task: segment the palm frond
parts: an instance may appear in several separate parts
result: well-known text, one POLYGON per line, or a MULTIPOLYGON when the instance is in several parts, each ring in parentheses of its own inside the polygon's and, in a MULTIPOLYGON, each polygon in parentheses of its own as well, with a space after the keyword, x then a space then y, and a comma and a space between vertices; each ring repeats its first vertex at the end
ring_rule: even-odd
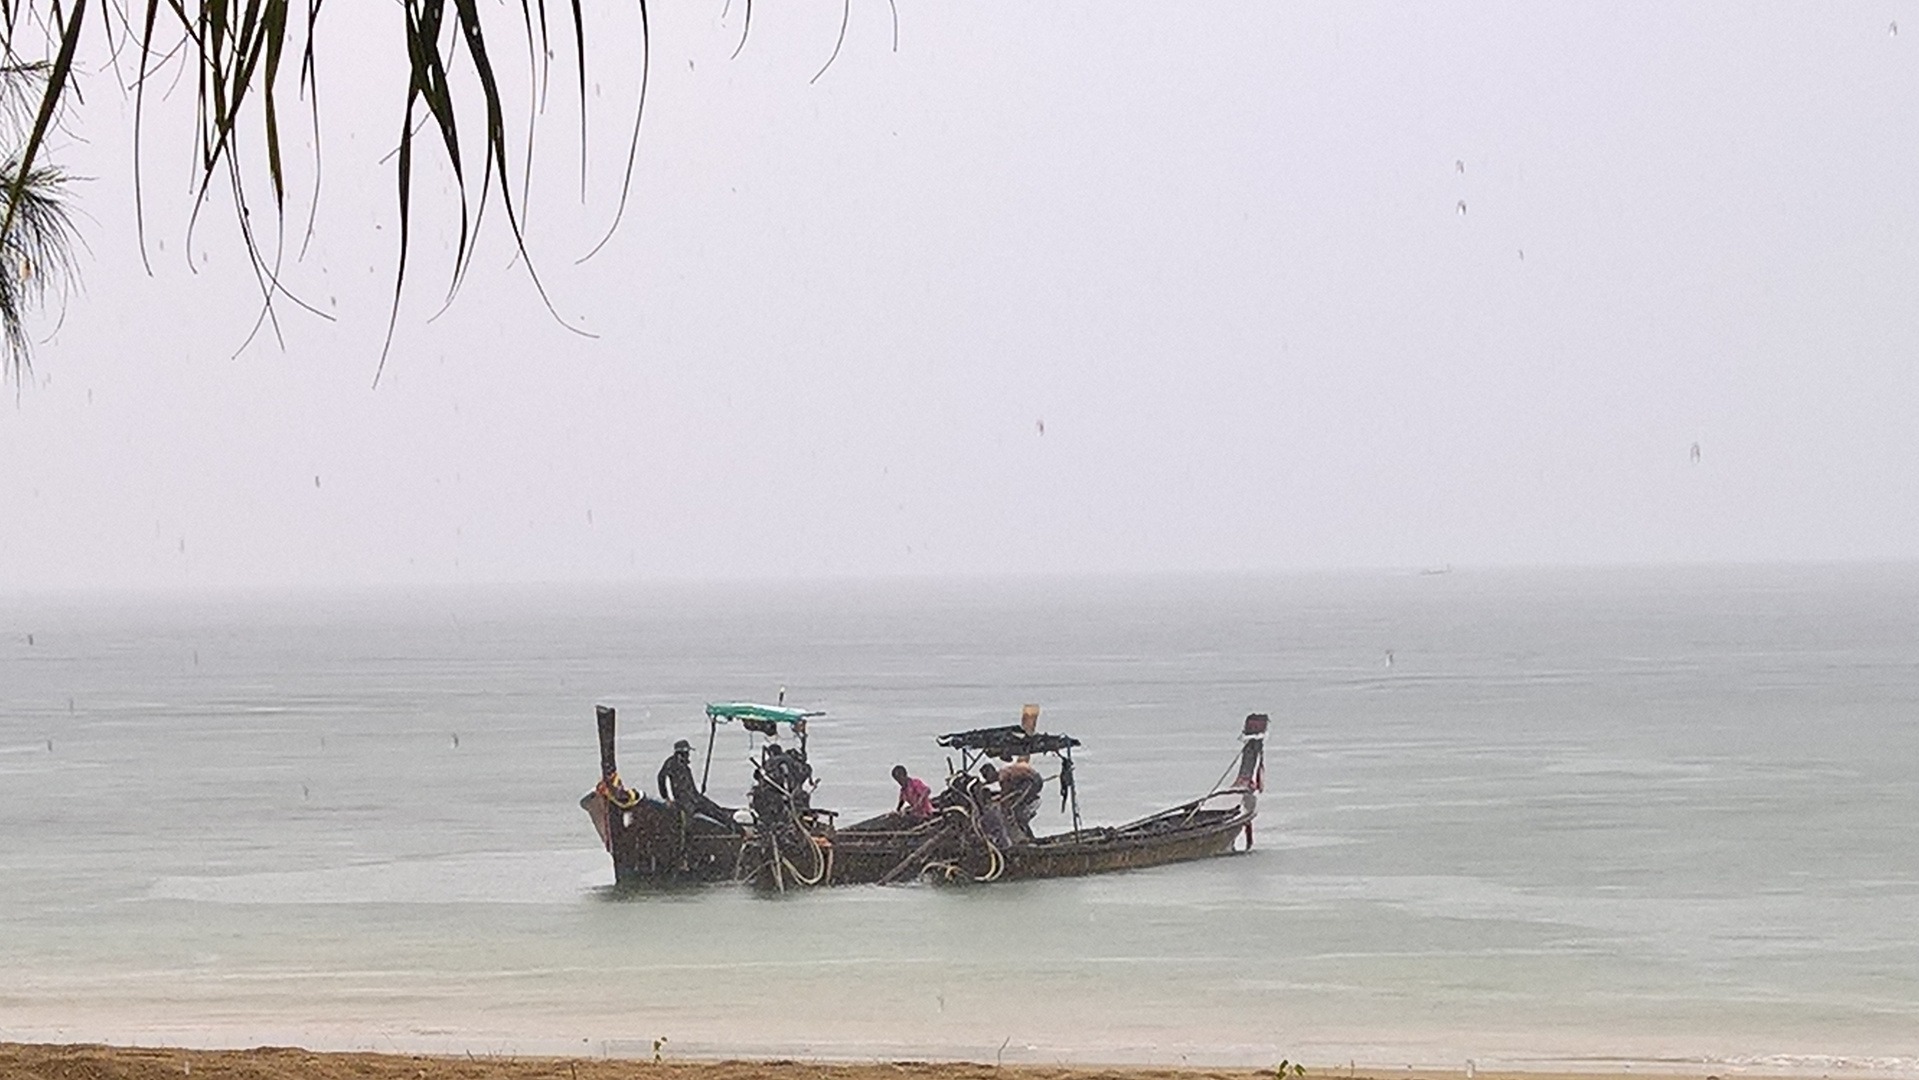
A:
POLYGON ((0 376, 22 386, 31 368, 32 339, 26 327, 29 316, 44 307, 49 296, 64 296, 73 278, 73 224, 66 205, 67 179, 58 169, 43 164, 27 166, 25 150, 32 145, 27 117, 45 115, 46 81, 52 77, 53 64, 9 59, 0 64, 0 133, 12 146, 0 168, 0 198, 4 198, 5 231, 0 233, 0 368, 0 376))
POLYGON ((0 165, 0 183, 9 197, 8 215, 12 223, 0 244, 0 344, 6 377, 22 385, 31 369, 32 341, 27 329, 28 318, 54 297, 64 298, 73 280, 73 225, 66 203, 67 179, 59 170, 44 165, 22 172, 17 158, 0 165))
MULTIPOLYGON (((191 77, 194 102, 194 178, 186 248, 209 200, 227 202, 254 275, 261 307, 253 330, 278 325, 276 306, 285 301, 330 319, 291 291, 283 278, 288 194, 301 186, 290 181, 282 79, 293 68, 313 139, 312 201, 298 251, 311 239, 320 175, 320 108, 316 58, 323 0, 0 0, 0 260, 0 330, 8 375, 27 371, 30 341, 21 320, 72 279, 72 225, 64 205, 66 178, 42 159, 69 93, 77 96, 75 51, 90 18, 105 31, 117 65, 122 48, 133 53, 134 205, 141 259, 147 259, 141 146, 148 80, 166 68, 191 77), (273 224, 254 218, 270 202, 273 224)), ((408 281, 415 209, 413 174, 421 150, 445 163, 456 188, 458 236, 447 271, 446 303, 457 294, 472 264, 486 215, 497 201, 519 263, 550 312, 562 326, 528 250, 527 215, 536 118, 544 107, 553 42, 571 29, 580 130, 581 196, 585 198, 588 132, 587 6, 580 0, 482 4, 477 0, 399 0, 409 78, 397 111, 400 127, 394 172, 398 226, 390 313, 379 368, 385 365, 408 281), (521 129, 506 104, 495 62, 504 27, 505 40, 524 35, 530 78, 523 158, 516 161, 507 133, 521 129)), ((635 0, 639 23, 636 91, 618 200, 606 233, 584 256, 591 259, 626 216, 651 71, 648 0, 635 0)), ((852 9, 844 1, 838 36, 818 80, 841 53, 852 9)), ((753 0, 745 0, 739 52, 750 33, 753 0)), ((897 48, 897 0, 888 0, 897 48)))

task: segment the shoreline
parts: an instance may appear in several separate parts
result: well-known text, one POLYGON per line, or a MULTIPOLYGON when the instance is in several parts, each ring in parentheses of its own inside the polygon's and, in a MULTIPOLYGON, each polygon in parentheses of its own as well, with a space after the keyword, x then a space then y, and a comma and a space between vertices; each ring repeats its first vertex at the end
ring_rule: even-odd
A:
MULTIPOLYGON (((878 1080, 1278 1080, 1273 1066, 1228 1068, 1129 1064, 1002 1064, 973 1060, 857 1060, 802 1058, 693 1058, 664 1055, 565 1056, 500 1054, 414 1054, 308 1049, 296 1046, 261 1046, 243 1049, 201 1049, 188 1047, 0 1041, 0 1080, 170 1080, 197 1075, 225 1080, 878 1080)), ((1302 1080, 1625 1080, 1650 1074, 1666 1080, 1724 1080, 1728 1078, 1912 1076, 1919 1072, 1910 1063, 1873 1065, 1873 1059, 1834 1058, 1823 1064, 1711 1064, 1695 1061, 1647 1061, 1539 1062, 1540 1069, 1504 1061, 1491 1068, 1445 1068, 1307 1065, 1302 1080)))

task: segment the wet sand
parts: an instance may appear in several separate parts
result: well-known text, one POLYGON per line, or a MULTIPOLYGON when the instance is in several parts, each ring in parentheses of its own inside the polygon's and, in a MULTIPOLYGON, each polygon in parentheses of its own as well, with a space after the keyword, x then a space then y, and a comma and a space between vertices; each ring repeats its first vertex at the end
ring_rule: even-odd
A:
MULTIPOLYGON (((0 1043, 0 1080, 245 1080, 1276 1080, 1273 1069, 1177 1069, 1142 1067, 1044 1066, 954 1062, 825 1063, 808 1061, 659 1061, 626 1059, 465 1056, 451 1057, 356 1053, 317 1053, 298 1048, 270 1047, 245 1050, 198 1050, 87 1045, 0 1043)), ((1466 1080, 1464 1072, 1440 1070, 1395 1070, 1388 1074, 1309 1068, 1303 1080, 1466 1080)), ((1630 1080, 1636 1073, 1502 1073, 1481 1070, 1473 1080, 1630 1080)), ((1658 1073, 1662 1080, 1719 1080, 1719 1076, 1674 1071, 1658 1073)))

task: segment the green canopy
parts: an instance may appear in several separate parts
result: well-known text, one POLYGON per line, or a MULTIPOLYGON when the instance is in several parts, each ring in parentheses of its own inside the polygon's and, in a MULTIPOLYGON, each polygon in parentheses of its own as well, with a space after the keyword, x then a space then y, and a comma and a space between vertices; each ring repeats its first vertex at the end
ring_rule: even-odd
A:
POLYGON ((710 703, 705 707, 708 717, 717 720, 756 720, 794 725, 809 718, 824 716, 823 712, 743 702, 710 703))

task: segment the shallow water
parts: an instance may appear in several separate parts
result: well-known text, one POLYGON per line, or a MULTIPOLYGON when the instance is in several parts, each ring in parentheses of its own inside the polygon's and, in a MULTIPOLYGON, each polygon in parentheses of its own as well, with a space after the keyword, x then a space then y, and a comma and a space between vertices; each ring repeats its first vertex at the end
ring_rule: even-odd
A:
MULTIPOLYGON (((0 1038, 587 1053, 750 1054, 1233 1063, 1520 1064, 1693 1061, 1814 1071, 1919 1071, 1919 568, 1858 567, 1337 575, 1282 578, 490 590, 381 594, 0 600, 0 1038), (619 706, 626 776, 646 782, 675 737, 704 744, 704 700, 773 697, 784 684, 791 702, 828 711, 811 729, 820 804, 862 815, 891 805, 893 761, 939 776, 938 732, 1016 720, 1021 702, 1042 702, 1044 727, 1080 735, 1081 799, 1089 822, 1117 822, 1200 793, 1231 763, 1245 712, 1273 714, 1268 792, 1252 854, 1154 871, 981 889, 855 888, 772 901, 727 888, 621 898, 577 798, 597 776, 592 705, 619 706)), ((744 736, 721 732, 714 792, 744 787, 744 736)), ((1040 826, 1063 825, 1051 799, 1040 826)))

